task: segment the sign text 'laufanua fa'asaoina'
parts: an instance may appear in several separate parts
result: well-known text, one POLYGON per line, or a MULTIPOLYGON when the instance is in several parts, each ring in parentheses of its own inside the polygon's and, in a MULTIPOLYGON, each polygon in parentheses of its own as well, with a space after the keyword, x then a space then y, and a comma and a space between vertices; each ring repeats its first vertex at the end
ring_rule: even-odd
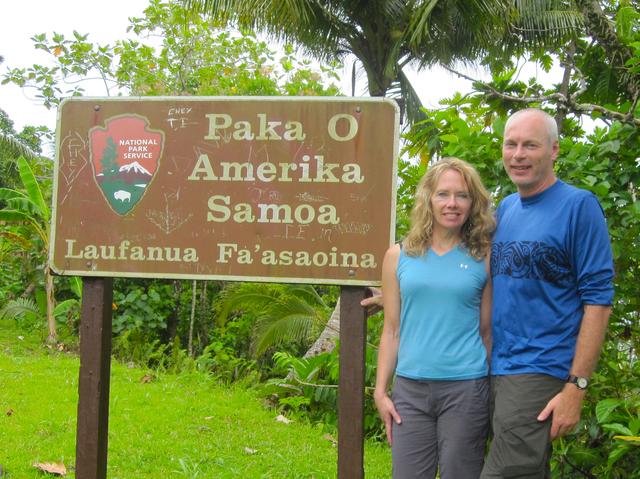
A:
POLYGON ((346 284, 378 284, 383 253, 393 240, 398 122, 398 107, 391 101, 371 98, 162 97, 156 98, 72 98, 62 103, 59 114, 52 228, 51 266, 57 273, 70 275, 160 277, 346 284))

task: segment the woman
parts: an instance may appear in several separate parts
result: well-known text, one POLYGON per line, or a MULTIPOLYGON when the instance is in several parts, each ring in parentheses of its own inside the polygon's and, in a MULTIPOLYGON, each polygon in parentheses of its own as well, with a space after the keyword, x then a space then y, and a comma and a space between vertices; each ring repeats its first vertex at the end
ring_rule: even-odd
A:
POLYGON ((435 478, 438 467, 441 479, 477 479, 481 472, 488 427, 489 384, 487 359, 490 355, 490 327, 491 291, 489 264, 491 238, 495 225, 490 205, 490 198, 474 168, 458 158, 445 158, 430 168, 418 184, 410 231, 404 241, 389 248, 383 261, 382 296, 384 307, 384 324, 381 336, 374 398, 392 448, 393 478, 435 478), (386 394, 395 372, 392 399, 386 394))

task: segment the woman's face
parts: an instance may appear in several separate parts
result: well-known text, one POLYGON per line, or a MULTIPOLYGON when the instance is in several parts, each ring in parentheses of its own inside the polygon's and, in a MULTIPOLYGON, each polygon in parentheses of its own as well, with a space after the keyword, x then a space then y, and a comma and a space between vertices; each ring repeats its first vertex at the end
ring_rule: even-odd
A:
POLYGON ((459 233, 469 216, 472 204, 471 196, 463 176, 457 170, 449 169, 444 172, 440 177, 431 198, 431 204, 434 220, 434 231, 438 229, 442 231, 459 233))

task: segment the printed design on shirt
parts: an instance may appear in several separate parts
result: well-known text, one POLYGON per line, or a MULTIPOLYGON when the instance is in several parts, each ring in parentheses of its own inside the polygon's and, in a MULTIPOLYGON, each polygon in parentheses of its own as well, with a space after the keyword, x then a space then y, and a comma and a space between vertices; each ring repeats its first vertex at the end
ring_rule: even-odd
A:
POLYGON ((573 281, 568 257, 559 249, 542 242, 532 241, 510 241, 506 242, 496 242, 492 245, 491 262, 491 276, 506 275, 519 279, 529 279, 540 280, 559 285, 570 285, 573 281))

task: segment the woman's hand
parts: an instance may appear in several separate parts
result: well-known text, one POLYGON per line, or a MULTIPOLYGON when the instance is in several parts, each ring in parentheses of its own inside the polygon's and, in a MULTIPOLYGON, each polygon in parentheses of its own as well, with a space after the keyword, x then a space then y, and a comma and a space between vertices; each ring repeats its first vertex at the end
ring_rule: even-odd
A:
POLYGON ((393 423, 401 424, 401 418, 396 410, 392 400, 385 392, 379 393, 376 391, 374 394, 374 400, 380 416, 385 426, 386 436, 389 443, 391 446, 393 443, 393 435, 392 431, 393 427, 393 423))

